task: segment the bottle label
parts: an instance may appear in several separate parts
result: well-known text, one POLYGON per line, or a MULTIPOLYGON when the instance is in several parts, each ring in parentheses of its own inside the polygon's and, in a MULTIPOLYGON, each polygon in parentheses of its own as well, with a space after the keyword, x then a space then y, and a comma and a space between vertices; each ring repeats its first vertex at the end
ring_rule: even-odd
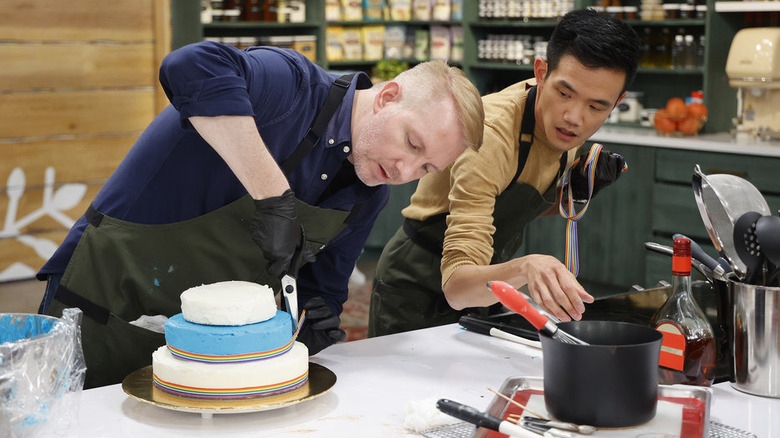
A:
POLYGON ((682 371, 684 366, 685 350, 685 337, 680 327, 669 321, 663 322, 656 326, 656 330, 662 333, 663 337, 659 360, 659 365, 668 368, 682 371))

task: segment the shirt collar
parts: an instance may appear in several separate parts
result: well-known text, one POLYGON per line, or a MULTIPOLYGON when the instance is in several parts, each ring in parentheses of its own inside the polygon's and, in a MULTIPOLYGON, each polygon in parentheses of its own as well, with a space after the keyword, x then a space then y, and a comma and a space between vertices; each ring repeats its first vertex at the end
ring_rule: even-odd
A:
POLYGON ((358 72, 352 79, 349 87, 343 99, 342 103, 337 110, 324 132, 321 141, 325 148, 329 148, 341 145, 345 143, 351 143, 351 126, 353 102, 356 90, 369 88, 373 86, 367 74, 363 72, 358 72))

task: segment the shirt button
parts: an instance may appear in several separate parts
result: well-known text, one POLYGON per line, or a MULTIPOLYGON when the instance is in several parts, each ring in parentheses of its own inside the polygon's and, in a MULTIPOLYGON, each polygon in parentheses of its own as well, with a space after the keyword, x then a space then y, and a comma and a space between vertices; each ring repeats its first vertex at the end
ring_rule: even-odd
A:
POLYGON ((328 143, 332 145, 333 144, 335 143, 335 140, 331 138, 331 139, 328 140, 328 143))
POLYGON ((321 173, 320 179, 324 181, 328 179, 328 175, 323 173, 322 175, 321 173))
POLYGON ((345 153, 349 153, 350 151, 350 147, 348 146, 344 146, 343 148, 343 152, 345 153))

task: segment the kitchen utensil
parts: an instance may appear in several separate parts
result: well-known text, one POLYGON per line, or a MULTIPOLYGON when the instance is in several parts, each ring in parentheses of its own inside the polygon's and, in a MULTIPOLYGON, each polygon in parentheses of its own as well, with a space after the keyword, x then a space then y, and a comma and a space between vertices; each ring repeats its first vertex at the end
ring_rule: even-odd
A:
POLYGON ((658 365, 662 334, 648 326, 612 321, 574 321, 560 324, 561 329, 589 343, 585 346, 557 342, 543 332, 540 336, 543 352, 544 397, 547 412, 559 421, 592 425, 596 427, 626 427, 638 425, 654 419, 658 394, 658 365))
POLYGON ((488 286, 501 303, 510 309, 521 315, 525 318, 542 333, 546 334, 560 342, 574 344, 587 345, 585 342, 559 329, 557 325, 550 320, 529 304, 529 302, 513 287, 507 283, 500 281, 490 281, 488 286))
POLYGON ((286 272, 281 279, 282 290, 285 306, 285 310, 289 312, 293 320, 293 331, 297 330, 298 320, 298 312, 297 289, 297 283, 296 278, 286 272))
POLYGON ((773 284, 774 279, 779 275, 780 271, 780 217, 774 216, 763 216, 756 221, 755 234, 761 246, 761 250, 763 254, 774 266, 774 271, 769 274, 767 284, 773 284))
POLYGON ((541 424, 530 422, 521 421, 517 423, 526 429, 532 431, 542 436, 550 438, 577 438, 580 436, 571 432, 549 427, 541 424))
POLYGON ((677 233, 672 236, 673 239, 683 238, 689 240, 691 245, 691 252, 692 258, 702 263, 710 269, 712 270, 714 277, 721 279, 725 278, 726 273, 732 271, 726 260, 721 258, 716 260, 704 251, 696 241, 682 234, 677 233))
POLYGON ((746 283, 753 284, 757 281, 761 272, 764 259, 758 239, 755 232, 757 220, 763 216, 759 213, 755 212, 746 212, 738 218, 734 225, 733 234, 733 239, 736 251, 745 266, 745 273, 744 280, 746 283))
POLYGON ((733 324, 732 328, 734 369, 734 379, 732 386, 741 391, 752 394, 769 397, 780 398, 780 325, 780 287, 774 287, 755 285, 729 280, 728 285, 733 295, 733 324))
POLYGON ((473 424, 479 427, 483 427, 512 436, 521 437, 536 438, 536 434, 512 423, 482 412, 472 407, 447 399, 439 399, 436 405, 439 410, 448 415, 473 424))
POLYGON ((463 315, 459 320, 459 324, 463 327, 474 332, 518 343, 536 348, 541 348, 541 344, 538 340, 538 332, 533 332, 526 335, 524 329, 513 329, 517 331, 514 333, 507 331, 512 329, 504 324, 485 321, 468 315, 463 315), (527 339, 531 333, 537 340, 527 339), (518 333, 524 333, 525 335, 519 335, 518 333))
POLYGON ((692 179, 692 184, 697 206, 706 229, 714 245, 720 256, 727 260, 732 269, 740 279, 744 279, 746 267, 736 253, 733 240, 733 228, 736 221, 741 215, 749 211, 756 211, 764 215, 771 215, 770 211, 766 201, 758 190, 747 181, 734 175, 724 174, 705 175, 697 164, 692 179))
POLYGON ((593 433, 598 429, 593 426, 587 425, 579 425, 572 423, 563 422, 551 420, 545 420, 541 418, 528 416, 523 416, 522 419, 525 422, 535 423, 554 428, 571 431, 586 435, 589 435, 593 433))
POLYGON ((536 418, 547 421, 550 419, 545 416, 540 414, 529 409, 524 405, 501 393, 489 387, 488 390, 497 396, 505 400, 511 404, 521 409, 525 412, 529 413, 536 416, 536 418))

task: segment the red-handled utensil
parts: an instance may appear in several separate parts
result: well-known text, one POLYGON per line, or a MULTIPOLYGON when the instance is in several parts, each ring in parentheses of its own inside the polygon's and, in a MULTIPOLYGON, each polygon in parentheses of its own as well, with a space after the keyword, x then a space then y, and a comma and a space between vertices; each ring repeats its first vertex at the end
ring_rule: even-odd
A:
POLYGON ((528 302, 514 287, 502 281, 492 281, 487 283, 488 287, 501 303, 511 310, 519 314, 529 321, 539 331, 561 342, 572 344, 588 345, 589 344, 561 330, 551 321, 532 306, 528 302))

